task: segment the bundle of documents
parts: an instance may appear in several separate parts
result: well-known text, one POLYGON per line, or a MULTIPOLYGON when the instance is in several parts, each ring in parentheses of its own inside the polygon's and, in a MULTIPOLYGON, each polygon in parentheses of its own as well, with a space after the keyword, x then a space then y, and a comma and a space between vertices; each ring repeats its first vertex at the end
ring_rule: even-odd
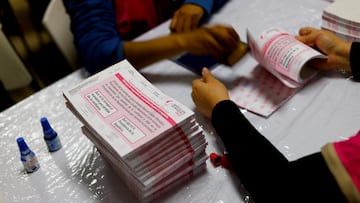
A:
POLYGON ((338 36, 344 40, 350 42, 356 41, 360 41, 360 14, 356 8, 359 8, 360 4, 360 1, 356 0, 336 0, 324 9, 322 16, 322 28, 334 32, 338 36))
POLYGON ((260 64, 247 76, 240 77, 234 83, 229 92, 230 97, 237 105, 261 116, 268 117, 299 91, 305 85, 313 78, 317 75, 318 71, 309 66, 308 62, 314 59, 324 59, 327 57, 316 50, 306 45, 295 39, 295 37, 283 29, 276 27, 270 27, 262 30, 247 28, 247 40, 253 57, 260 64))
POLYGON ((172 98, 166 95, 149 82, 137 71, 131 65, 128 61, 124 60, 88 78, 74 87, 63 92, 67 106, 83 123, 82 131, 95 145, 104 158, 108 161, 138 199, 144 202, 149 201, 178 184, 187 180, 204 169, 207 157, 205 150, 207 145, 202 129, 194 118, 194 112, 172 98))

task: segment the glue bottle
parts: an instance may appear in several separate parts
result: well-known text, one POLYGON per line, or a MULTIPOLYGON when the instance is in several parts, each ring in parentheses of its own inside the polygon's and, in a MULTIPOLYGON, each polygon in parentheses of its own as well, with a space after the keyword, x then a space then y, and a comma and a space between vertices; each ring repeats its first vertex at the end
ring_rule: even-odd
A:
POLYGON ((43 129, 44 139, 47 145, 49 151, 52 152, 59 150, 62 146, 62 145, 56 131, 51 127, 46 117, 42 117, 40 120, 41 124, 43 129))
POLYGON ((40 167, 39 163, 35 154, 27 145, 25 141, 22 137, 18 137, 20 138, 17 138, 17 142, 19 149, 21 157, 20 159, 27 173, 31 173, 36 171, 40 167))

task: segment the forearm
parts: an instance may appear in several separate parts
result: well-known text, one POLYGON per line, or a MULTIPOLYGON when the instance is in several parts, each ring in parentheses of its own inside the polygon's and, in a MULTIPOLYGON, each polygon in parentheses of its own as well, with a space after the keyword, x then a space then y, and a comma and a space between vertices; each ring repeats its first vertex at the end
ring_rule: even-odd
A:
MULTIPOLYGON (((339 67, 347 71, 351 71, 350 63, 351 43, 347 42, 343 42, 338 44, 338 47, 336 47, 336 52, 334 55, 334 57, 336 58, 332 59, 337 65, 339 67)), ((333 56, 328 56, 331 57, 333 56)))
POLYGON ((144 41, 130 41, 124 42, 123 47, 123 51, 125 56, 129 61, 133 65, 138 69, 163 59, 169 58, 187 51, 186 47, 182 44, 180 38, 179 34, 172 34, 144 41))
POLYGON ((330 172, 320 152, 309 155, 294 161, 290 162, 263 136, 261 135, 241 113, 235 103, 228 100, 218 103, 214 109, 212 115, 212 122, 217 133, 221 138, 225 146, 228 153, 228 157, 240 180, 256 201, 261 202, 293 202, 295 196, 299 202, 306 202, 310 196, 315 203, 322 199, 325 202, 344 202, 344 198, 334 178, 330 172), (279 190, 286 195, 276 196, 279 190), (304 196, 303 194, 309 194, 304 196))
POLYGON ((232 165, 244 186, 255 198, 259 200, 263 198, 268 200, 277 189, 272 186, 274 182, 282 183, 285 179, 289 162, 265 137, 260 134, 242 114, 234 103, 228 100, 229 101, 223 101, 217 104, 212 113, 212 123, 217 133, 221 138, 228 153, 228 157, 232 165))
POLYGON ((307 202, 307 197, 311 197, 311 202, 332 202, 343 203, 347 202, 345 197, 341 191, 339 186, 329 168, 321 152, 316 152, 316 153, 308 155, 294 161, 290 162, 291 172, 288 179, 290 180, 289 187, 292 193, 292 196, 296 196, 300 197, 298 202, 307 202), (303 193, 307 194, 306 197, 301 197, 303 193))

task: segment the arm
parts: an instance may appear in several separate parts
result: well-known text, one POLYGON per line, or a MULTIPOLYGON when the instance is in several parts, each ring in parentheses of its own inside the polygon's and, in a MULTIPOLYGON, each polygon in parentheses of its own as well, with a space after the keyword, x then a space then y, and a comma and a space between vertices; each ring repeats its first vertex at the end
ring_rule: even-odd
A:
POLYGON ((97 72, 123 59, 124 57, 122 47, 123 42, 119 37, 116 27, 115 16, 113 8, 112 0, 64 0, 64 4, 71 19, 71 29, 74 36, 74 42, 83 66, 92 74, 97 72))
POLYGON ((186 52, 201 55, 213 55, 221 61, 223 57, 228 55, 235 50, 240 39, 235 30, 229 27, 217 25, 217 26, 199 28, 190 32, 182 33, 176 33, 160 37, 145 41, 137 42, 124 42, 124 54, 129 61, 138 69, 159 60, 167 58, 186 52))
POLYGON ((193 90, 191 95, 196 106, 199 111, 211 119, 211 121, 218 135, 223 142, 228 153, 228 158, 236 173, 245 187, 254 199, 259 202, 307 202, 311 196, 311 202, 345 202, 344 197, 320 153, 316 153, 291 162, 288 161, 260 132, 256 130, 240 111, 237 105, 233 102, 229 100, 229 96, 226 88, 222 83, 215 79, 207 69, 203 69, 203 77, 193 81, 193 90), (276 195, 280 190, 282 194, 288 195, 276 195), (296 197, 296 201, 292 197, 296 197))
POLYGON ((221 59, 236 49, 239 37, 233 28, 222 26, 216 26, 199 28, 191 32, 183 33, 177 33, 156 38, 140 42, 124 41, 119 38, 118 34, 111 0, 64 0, 67 9, 71 17, 71 28, 74 34, 74 41, 83 64, 88 71, 93 74, 125 58, 129 60, 135 67, 139 69, 154 62, 185 52, 189 52, 195 54, 209 54, 221 59))
POLYGON ((214 127, 223 142, 228 153, 228 158, 236 173, 245 187, 256 201, 263 202, 296 202, 293 198, 296 197, 299 202, 307 202, 310 196, 313 202, 347 202, 337 183, 329 169, 322 155, 318 152, 290 162, 258 131, 252 125, 242 114, 236 104, 229 100, 224 100, 216 105, 212 112, 211 120, 214 127), (278 191, 292 198, 280 197, 276 195, 278 191))
POLYGON ((273 187, 274 182, 282 184, 286 177, 288 161, 268 140, 259 133, 243 115, 236 104, 230 100, 226 87, 219 81, 214 78, 208 69, 203 69, 202 73, 203 77, 193 81, 192 98, 198 110, 205 115, 210 118, 213 125, 218 135, 223 142, 228 153, 227 156, 236 173, 245 187, 257 201, 267 199, 269 203, 274 197, 272 193, 274 192, 273 187))

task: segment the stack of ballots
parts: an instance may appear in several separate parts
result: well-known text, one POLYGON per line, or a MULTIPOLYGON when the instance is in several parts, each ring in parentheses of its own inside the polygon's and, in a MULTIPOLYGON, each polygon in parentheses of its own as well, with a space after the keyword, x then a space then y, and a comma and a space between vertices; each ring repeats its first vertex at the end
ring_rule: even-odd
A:
POLYGON ((125 60, 86 79, 77 85, 63 92, 67 106, 83 124, 82 131, 96 146, 104 159, 108 161, 138 199, 144 203, 154 199, 174 186, 179 184, 205 169, 207 156, 205 151, 207 144, 202 129, 195 119, 194 112, 179 102, 163 93, 148 81, 125 60))
POLYGON ((360 13, 358 9, 360 6, 360 0, 336 0, 329 5, 323 10, 322 19, 322 28, 334 32, 338 36, 344 40, 350 42, 356 41, 356 42, 360 41, 360 13))

